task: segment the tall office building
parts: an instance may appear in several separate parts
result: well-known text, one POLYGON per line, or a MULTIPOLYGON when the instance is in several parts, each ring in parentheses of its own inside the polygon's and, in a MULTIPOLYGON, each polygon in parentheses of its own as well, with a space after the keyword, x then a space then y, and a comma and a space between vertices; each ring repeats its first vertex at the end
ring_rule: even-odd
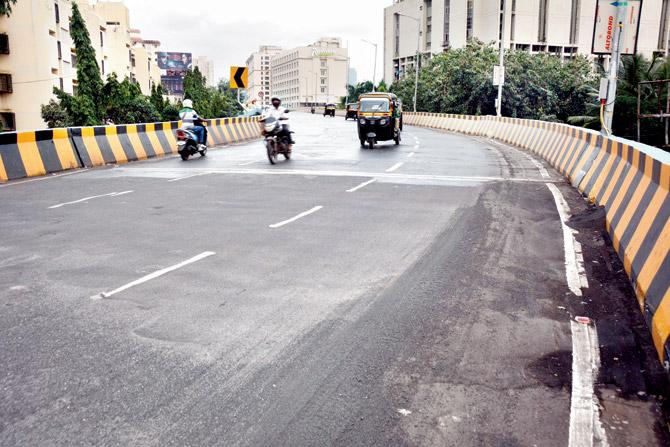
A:
POLYGON ((278 96, 288 108, 305 107, 311 104, 321 104, 339 101, 340 97, 346 96, 346 87, 348 75, 348 50, 342 46, 342 41, 338 38, 322 38, 310 45, 282 51, 271 59, 271 94, 278 96))
POLYGON ((218 85, 218 81, 215 77, 213 60, 212 62, 208 57, 204 56, 196 56, 193 60, 193 66, 198 68, 201 73, 205 76, 207 86, 211 87, 215 87, 218 85))
MULTIPOLYGON (((422 55, 429 57, 450 48, 463 47, 471 37, 499 45, 501 36, 502 0, 394 0, 393 4, 384 10, 384 79, 388 83, 413 72, 415 56, 417 52, 417 30, 419 34, 419 50, 422 55)), ((591 55, 596 7, 596 0, 506 0, 505 47, 536 53, 545 52, 568 58, 576 54, 591 55)), ((670 11, 669 0, 643 0, 639 25, 638 52, 650 58, 655 52, 668 53, 669 17, 670 11)))
POLYGON ((271 58, 283 51, 281 47, 273 46, 260 46, 258 51, 251 54, 247 60, 246 64, 248 68, 248 79, 249 85, 247 92, 249 100, 255 99, 265 106, 269 105, 271 92, 271 58))

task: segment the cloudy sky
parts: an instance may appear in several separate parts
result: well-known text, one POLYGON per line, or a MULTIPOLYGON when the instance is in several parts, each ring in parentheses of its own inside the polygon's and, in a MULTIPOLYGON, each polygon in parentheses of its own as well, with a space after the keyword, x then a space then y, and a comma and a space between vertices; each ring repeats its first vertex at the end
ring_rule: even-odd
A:
POLYGON ((340 37, 346 47, 348 41, 352 67, 357 69, 359 81, 372 78, 374 62, 374 47, 361 41, 365 39, 378 43, 377 81, 382 78, 383 40, 383 8, 392 3, 392 0, 208 0, 187 1, 180 0, 123 0, 130 10, 131 26, 141 29, 143 38, 161 40, 163 51, 178 51, 191 52, 195 55, 205 55, 214 60, 217 77, 228 78, 229 65, 244 65, 248 56, 261 45, 277 45, 289 48, 312 43, 322 36, 340 37))

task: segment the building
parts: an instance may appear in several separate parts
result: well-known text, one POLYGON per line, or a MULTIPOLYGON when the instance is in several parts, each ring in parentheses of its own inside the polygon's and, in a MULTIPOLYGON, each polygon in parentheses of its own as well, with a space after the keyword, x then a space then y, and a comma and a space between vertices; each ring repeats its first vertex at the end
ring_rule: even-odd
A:
POLYGON ((336 102, 347 94, 346 86, 348 75, 348 50, 342 46, 340 38, 322 38, 311 45, 282 51, 271 59, 270 65, 271 73, 271 94, 280 98, 288 108, 305 107, 315 103, 320 104, 336 102))
POLYGON ((349 85, 356 85, 358 81, 358 79, 357 70, 354 68, 349 68, 349 70, 348 81, 349 85))
POLYGON ((206 79, 206 84, 210 87, 216 87, 218 84, 214 71, 214 66, 213 62, 205 56, 198 56, 193 59, 193 64, 195 68, 196 66, 206 79))
MULTIPOLYGON (((72 8, 71 0, 34 0, 30 1, 18 1, 13 7, 11 17, 0 17, 0 118, 3 130, 27 130, 45 128, 45 124, 41 117, 41 106, 54 97, 53 90, 55 86, 70 94, 77 90, 76 53, 69 31, 69 20, 72 8)), ((155 56, 159 42, 142 40, 137 30, 131 30, 128 10, 122 2, 100 1, 94 4, 80 0, 78 5, 87 27, 103 79, 113 72, 122 80, 127 77, 138 83, 143 93, 149 94, 152 83, 157 83, 159 78, 155 56)))
POLYGON ((270 63, 272 58, 283 51, 281 47, 273 46, 260 46, 258 51, 251 54, 247 60, 246 65, 248 69, 248 79, 249 85, 247 93, 250 100, 257 99, 264 106, 270 105, 271 83, 271 67, 270 63))
MULTIPOLYGON (((394 0, 393 4, 384 10, 384 79, 389 83, 413 71, 415 55, 417 51, 417 26, 420 26, 419 48, 422 54, 429 57, 451 48, 463 47, 470 38, 499 44, 501 35, 502 0, 394 0)), ((591 56, 596 6, 596 0, 506 0, 505 47, 534 53, 547 52, 568 58, 577 53, 591 56)), ((643 0, 639 26, 638 52, 649 58, 656 52, 668 53, 668 30, 669 0, 643 0)))

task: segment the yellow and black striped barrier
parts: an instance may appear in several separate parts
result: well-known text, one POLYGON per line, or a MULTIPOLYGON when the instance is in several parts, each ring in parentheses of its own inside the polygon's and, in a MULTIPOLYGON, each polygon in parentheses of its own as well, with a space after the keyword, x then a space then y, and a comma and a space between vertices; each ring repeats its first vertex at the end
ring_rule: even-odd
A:
POLYGON ((226 118, 207 120, 207 127, 209 135, 210 144, 221 145, 229 144, 256 139, 261 137, 261 128, 257 117, 239 117, 235 118, 226 118))
POLYGON ((520 119, 425 113, 405 113, 404 122, 408 124, 488 137, 529 150, 545 159, 558 171, 567 177, 574 186, 594 203, 605 208, 607 230, 634 286, 640 307, 646 318, 660 360, 667 365, 670 360, 670 155, 658 149, 630 141, 602 136, 596 132, 563 124, 520 119))
POLYGON ((78 157, 69 137, 67 129, 54 129, 37 131, 0 133, 0 181, 5 181, 63 171, 79 167, 78 157))

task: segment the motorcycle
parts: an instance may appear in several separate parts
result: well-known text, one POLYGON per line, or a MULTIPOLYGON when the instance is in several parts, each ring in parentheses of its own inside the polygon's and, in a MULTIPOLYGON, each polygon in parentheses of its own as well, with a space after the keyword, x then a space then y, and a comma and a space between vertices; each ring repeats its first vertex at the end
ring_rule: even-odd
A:
POLYGON ((264 130, 265 144, 269 161, 273 165, 277 163, 279 154, 284 156, 288 161, 291 157, 292 146, 289 139, 284 136, 280 135, 283 129, 279 119, 269 116, 262 120, 264 124, 264 130))
MULTIPOLYGON (((207 151, 207 147, 203 145, 202 147, 197 143, 198 139, 191 129, 187 129, 181 128, 176 131, 177 139, 178 153, 179 153, 183 161, 187 161, 189 157, 198 153, 204 157, 207 151)), ((206 140, 206 134, 205 132, 205 142, 206 140)))

